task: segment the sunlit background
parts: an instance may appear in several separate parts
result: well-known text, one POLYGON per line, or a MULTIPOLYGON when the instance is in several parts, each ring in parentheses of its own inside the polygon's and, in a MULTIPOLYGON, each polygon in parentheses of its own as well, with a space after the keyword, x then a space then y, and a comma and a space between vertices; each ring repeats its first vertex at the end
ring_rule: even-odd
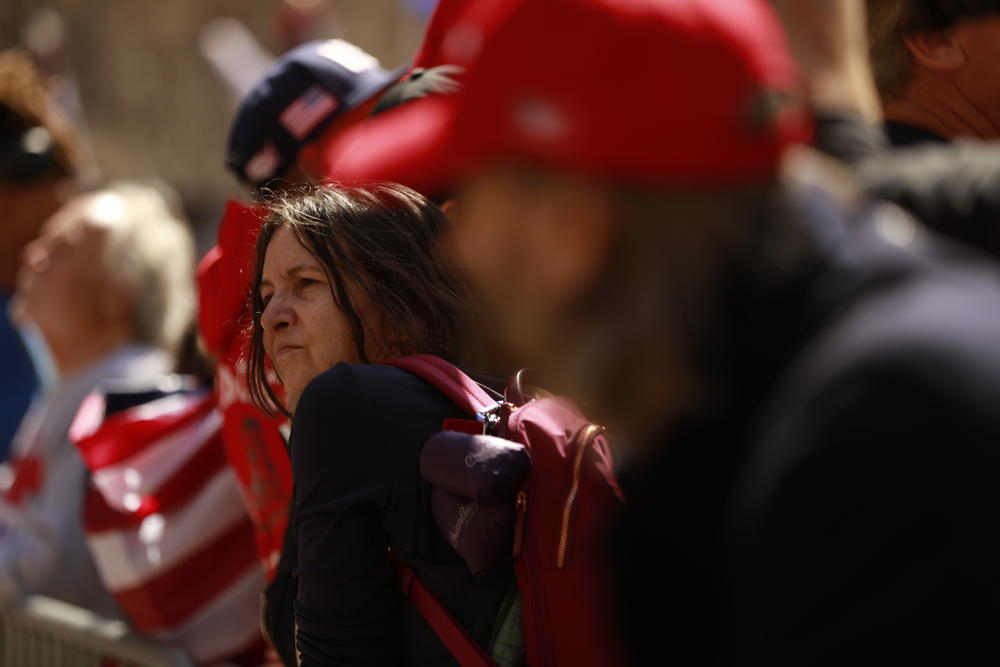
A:
POLYGON ((433 0, 105 0, 0 0, 0 48, 20 47, 29 51, 55 86, 59 102, 84 131, 96 171, 105 178, 160 178, 178 191, 194 225, 202 252, 210 245, 225 200, 241 191, 223 164, 227 129, 240 95, 272 58, 309 39, 336 37, 355 43, 379 59, 386 69, 402 65, 414 53, 433 0))

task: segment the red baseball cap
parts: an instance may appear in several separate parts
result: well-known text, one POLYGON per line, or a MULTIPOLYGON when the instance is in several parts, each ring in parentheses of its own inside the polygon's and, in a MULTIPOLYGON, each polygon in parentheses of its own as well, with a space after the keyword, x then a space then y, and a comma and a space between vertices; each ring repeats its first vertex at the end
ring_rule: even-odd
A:
POLYGON ((797 74, 780 22, 767 0, 478 0, 455 19, 443 41, 447 61, 467 68, 458 94, 414 101, 353 128, 331 147, 332 178, 344 182, 396 181, 432 196, 460 184, 474 169, 505 160, 575 171, 616 182, 652 185, 712 185, 766 182, 775 176, 780 157, 790 144, 807 140, 812 126, 800 98, 797 74))
POLYGON ((413 61, 413 68, 426 68, 449 64, 446 46, 448 37, 455 23, 469 8, 475 0, 439 0, 429 21, 420 47, 413 61))

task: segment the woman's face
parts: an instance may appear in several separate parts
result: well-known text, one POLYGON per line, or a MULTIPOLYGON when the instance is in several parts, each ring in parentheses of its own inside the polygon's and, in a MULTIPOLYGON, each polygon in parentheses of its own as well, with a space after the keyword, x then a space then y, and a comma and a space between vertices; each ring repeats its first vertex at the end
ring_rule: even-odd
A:
POLYGON ((330 282, 320 263, 302 246, 287 228, 280 228, 267 246, 259 291, 264 307, 261 319, 264 350, 283 384, 287 397, 287 408, 292 413, 303 390, 313 378, 341 361, 358 364, 359 360, 350 323, 333 298, 330 282))

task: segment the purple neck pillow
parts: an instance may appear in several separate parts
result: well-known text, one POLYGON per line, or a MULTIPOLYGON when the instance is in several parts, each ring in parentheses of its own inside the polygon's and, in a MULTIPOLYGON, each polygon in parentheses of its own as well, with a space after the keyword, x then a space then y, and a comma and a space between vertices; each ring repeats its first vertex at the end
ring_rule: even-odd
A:
POLYGON ((511 554, 515 514, 515 496, 531 467, 530 457, 522 445, 493 436, 468 434, 452 431, 443 431, 429 438, 421 450, 419 462, 421 474, 432 485, 431 506, 435 521, 446 538, 467 563, 473 574, 480 574, 511 554))

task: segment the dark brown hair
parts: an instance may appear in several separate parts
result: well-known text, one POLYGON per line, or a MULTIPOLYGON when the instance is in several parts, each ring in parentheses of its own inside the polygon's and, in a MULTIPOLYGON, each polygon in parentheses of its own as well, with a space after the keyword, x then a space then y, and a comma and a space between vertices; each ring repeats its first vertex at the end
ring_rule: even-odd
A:
POLYGON ((302 246, 320 263, 328 277, 334 301, 350 322, 359 359, 370 364, 364 322, 357 309, 357 294, 363 294, 379 315, 386 342, 391 340, 395 354, 429 353, 448 358, 460 309, 466 304, 466 289, 450 265, 439 258, 437 241, 450 222, 437 207, 415 191, 398 184, 377 184, 357 187, 331 186, 306 186, 279 193, 267 206, 269 212, 261 226, 256 248, 256 262, 251 297, 253 318, 248 355, 248 386, 251 399, 268 414, 289 414, 268 383, 261 320, 264 305, 259 293, 264 260, 269 243, 279 229, 288 229, 302 246))
POLYGON ((1000 1, 996 0, 922 0, 918 1, 910 0, 908 3, 910 12, 903 27, 905 32, 943 30, 964 19, 976 19, 992 14, 1000 13, 1000 1))
POLYGON ((79 146, 69 122, 50 103, 46 82, 27 54, 17 49, 0 51, 0 145, 15 141, 26 131, 36 127, 45 128, 52 140, 52 167, 43 173, 58 172, 64 176, 75 176, 79 170, 80 164, 79 146))

